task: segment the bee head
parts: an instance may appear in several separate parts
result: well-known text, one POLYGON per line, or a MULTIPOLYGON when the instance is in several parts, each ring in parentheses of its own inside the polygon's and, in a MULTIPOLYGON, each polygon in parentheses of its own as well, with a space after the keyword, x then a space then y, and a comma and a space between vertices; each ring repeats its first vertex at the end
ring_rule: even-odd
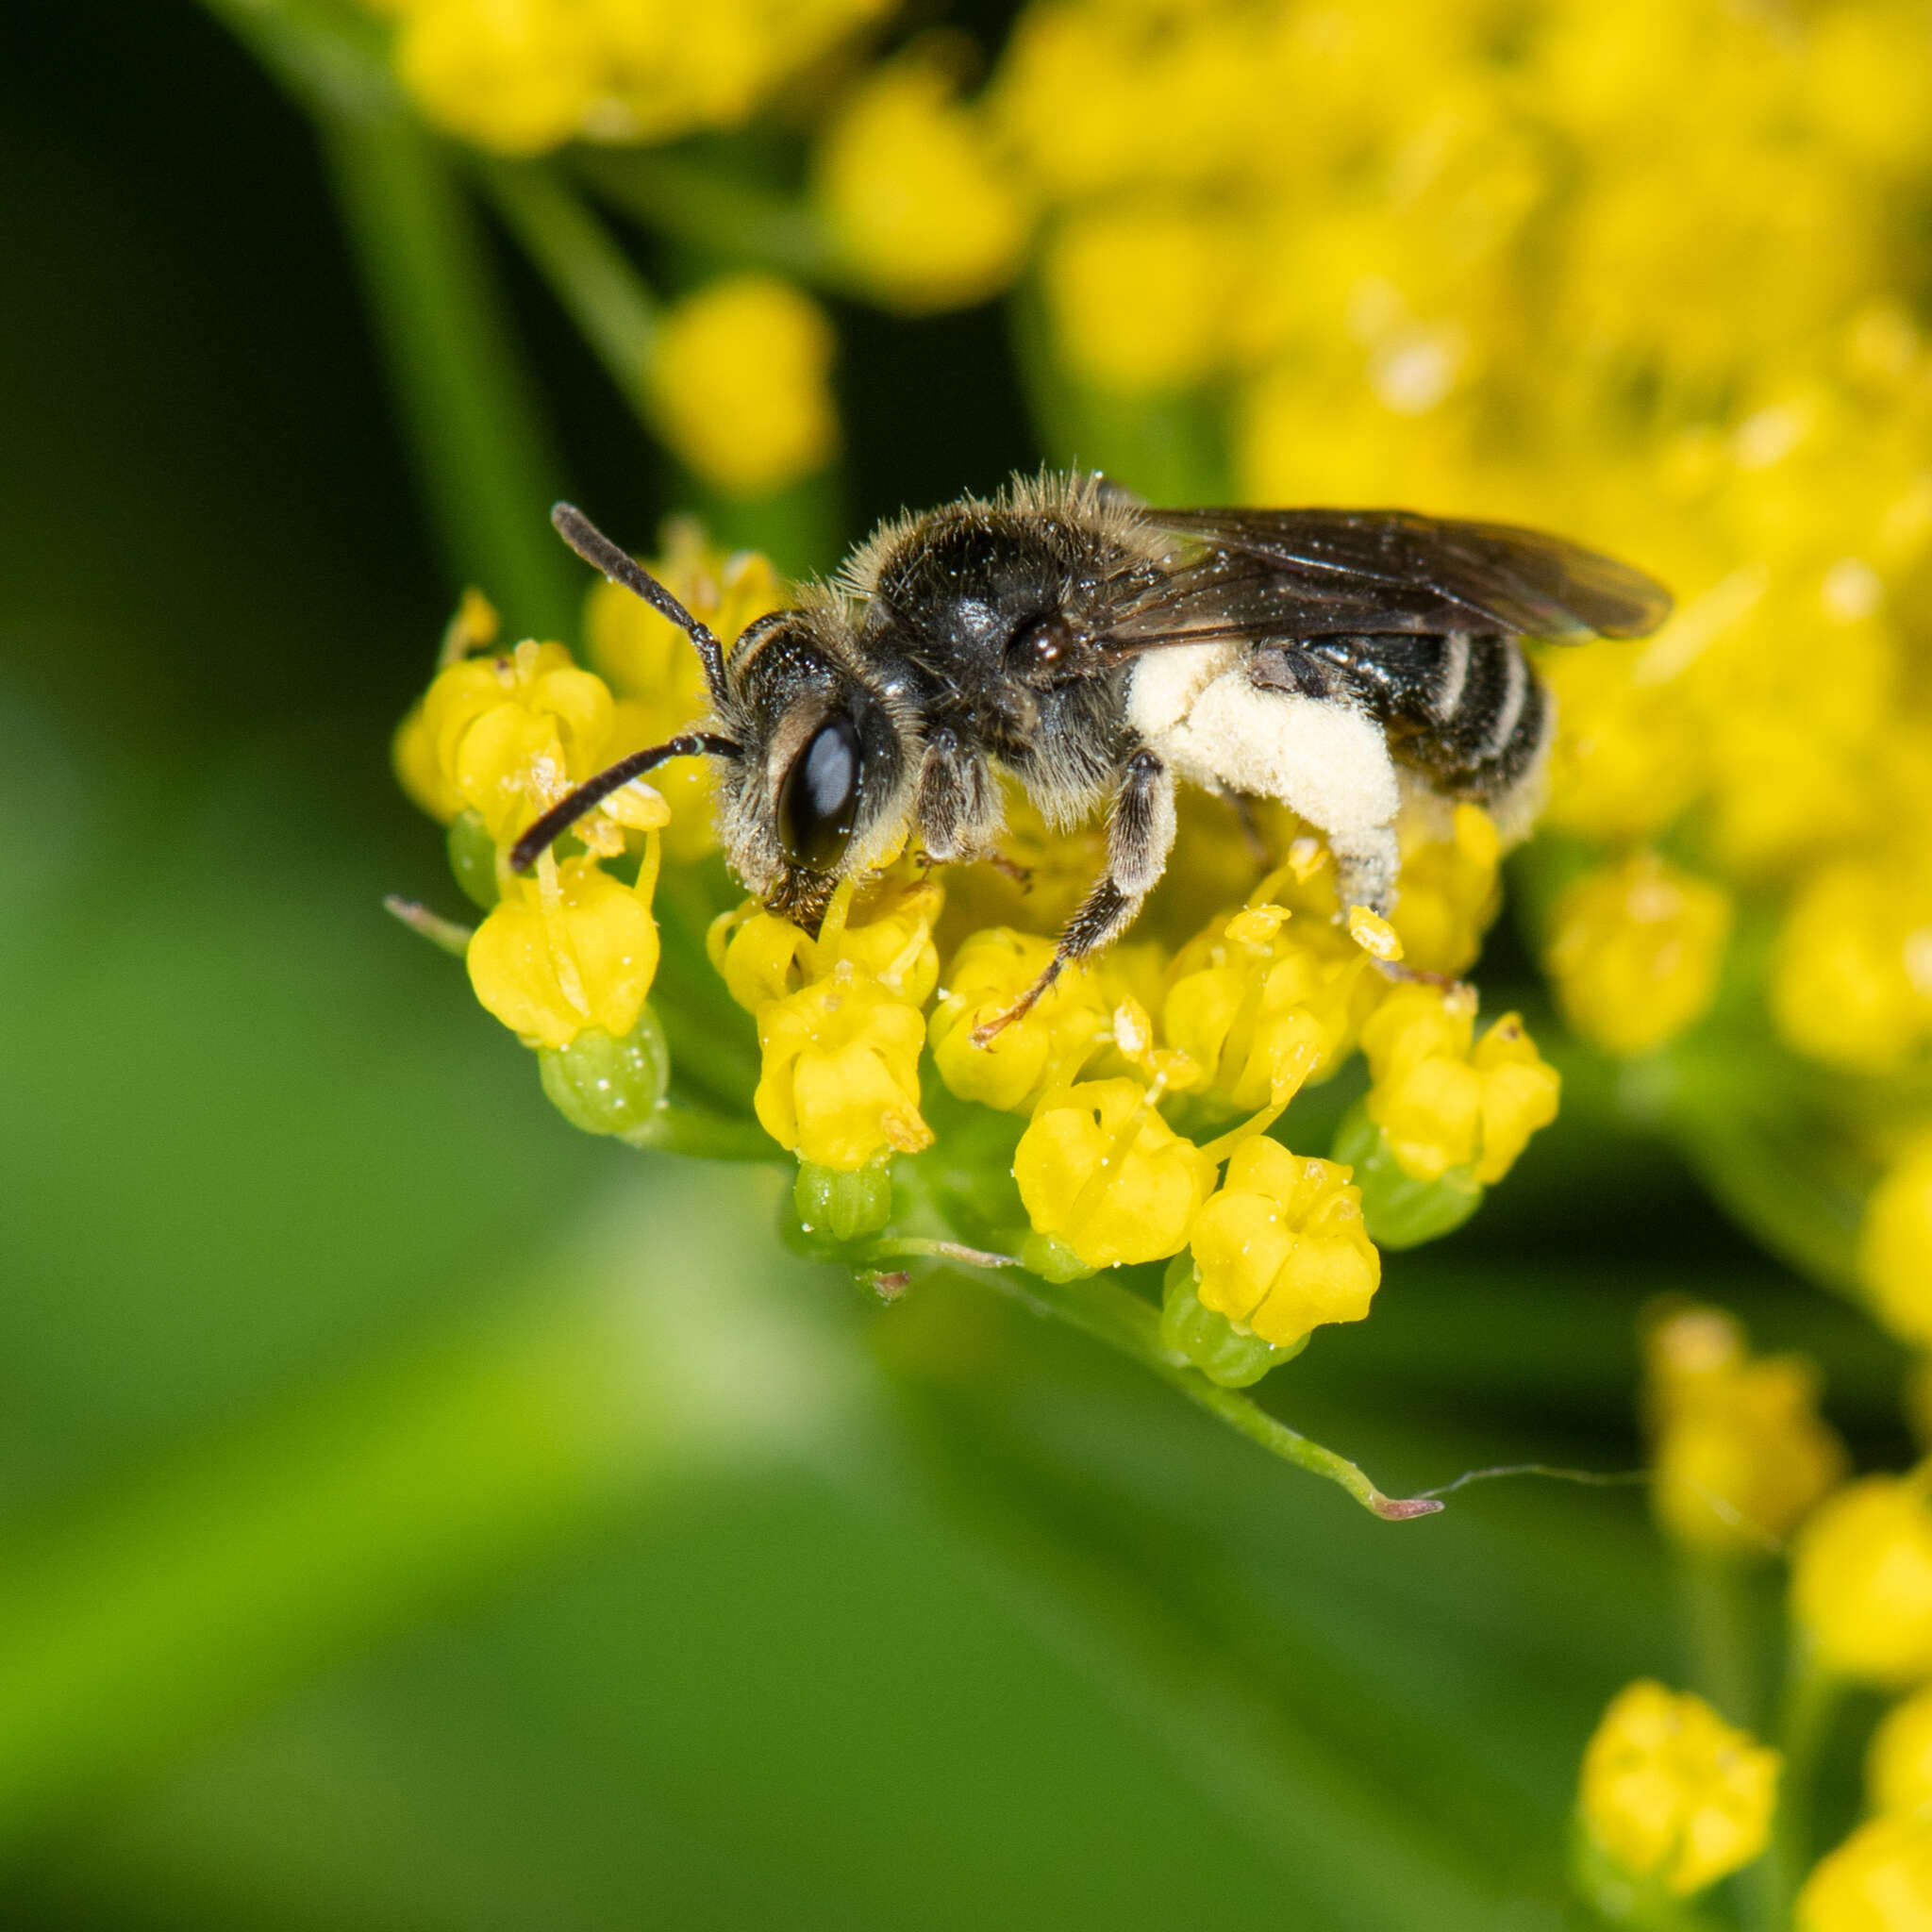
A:
POLYGON ((842 616, 828 603, 773 614, 746 630, 730 656, 728 723, 746 754, 727 771, 720 822, 728 856, 741 879, 772 906, 814 931, 836 884, 883 859, 904 827, 909 805, 912 725, 898 705, 858 676, 844 647, 842 616))

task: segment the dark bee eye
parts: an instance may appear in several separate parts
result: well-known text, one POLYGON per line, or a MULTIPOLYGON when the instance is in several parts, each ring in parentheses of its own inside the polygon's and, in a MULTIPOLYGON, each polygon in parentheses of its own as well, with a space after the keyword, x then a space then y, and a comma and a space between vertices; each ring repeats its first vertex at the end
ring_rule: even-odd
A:
POLYGON ((781 786, 777 808, 779 838, 790 859, 805 870, 823 873, 832 870, 842 856, 855 828, 859 790, 860 752, 858 729, 849 718, 836 715, 818 729, 790 769, 781 786))

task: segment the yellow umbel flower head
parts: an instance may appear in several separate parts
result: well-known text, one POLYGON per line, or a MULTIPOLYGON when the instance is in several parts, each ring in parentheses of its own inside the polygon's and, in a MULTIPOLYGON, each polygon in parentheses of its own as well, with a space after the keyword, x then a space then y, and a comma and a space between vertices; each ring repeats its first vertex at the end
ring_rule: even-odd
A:
POLYGON ((1240 1144, 1229 1158, 1224 1186, 1199 1210, 1191 1243, 1197 1270, 1196 1292, 1201 1305, 1226 1316, 1239 1332, 1250 1332, 1274 1346, 1291 1346, 1320 1324, 1357 1321, 1366 1317, 1380 1278, 1380 1257, 1364 1229, 1359 1193, 1350 1184, 1350 1170, 1323 1159, 1301 1157, 1263 1135, 1240 1144))
POLYGON ((1213 1181, 1212 1162, 1198 1147, 1174 1132, 1156 1109, 1146 1089, 1131 1078, 1114 1078, 1053 1088, 1041 1098, 1015 1151, 1013 1171, 1023 1204, 1036 1232, 1058 1241, 1088 1269, 1165 1258, 1185 1246, 1195 1216, 1213 1181))
POLYGON ((1793 1919, 1798 1932, 1919 1932, 1932 1922, 1932 1815, 1923 1811, 1883 1816, 1865 1823, 1816 1865, 1799 1892, 1793 1919))
POLYGON ((1877 1185, 1868 1202, 1858 1255, 1859 1270, 1876 1314, 1893 1333, 1923 1347, 1932 1343, 1932 1131, 1914 1138, 1900 1153, 1877 1185))
POLYGON ((1508 1171, 1535 1130, 1556 1118, 1559 1077, 1541 1058, 1517 1015, 1504 1015, 1477 1041, 1474 1037, 1474 1000, 1464 991, 1408 982, 1391 989, 1361 1028, 1361 1041, 1373 1078, 1367 1109, 1401 1167, 1415 1179, 1434 1181, 1452 1170, 1467 1168, 1480 1184, 1491 1184, 1508 1171))
POLYGON ((1645 1337, 1646 1403, 1654 1439, 1652 1505, 1666 1532, 1686 1548, 1725 1556, 1754 1556, 1773 1548, 1843 1474, 1848 1465, 1844 1447, 1817 1413, 1817 1375, 1812 1364, 1799 1357, 1749 1357, 1741 1326, 1716 1308, 1690 1307, 1653 1323, 1645 1337))
POLYGON ((1656 1050, 1701 1018, 1711 1006, 1732 918, 1729 896, 1719 888, 1684 873, 1650 853, 1587 874, 1566 890, 1555 912, 1546 959, 1565 1018, 1583 1039, 1609 1053, 1630 1057, 1656 1050))
POLYGON ((1757 1857, 1768 1842, 1782 1759, 1747 1734, 1725 1724, 1707 1703, 1690 1693, 1674 1693, 1658 1682, 1639 1679, 1618 1693, 1606 1711, 1584 1754, 1578 1808, 1589 1840, 1614 1868, 1635 1879, 1657 1881, 1672 1896, 1689 1896, 1757 1857))
POLYGON ((823 467, 838 450, 839 428, 829 378, 837 341, 820 306, 795 285, 766 274, 743 274, 721 277, 675 306, 661 321, 647 379, 656 423, 667 444, 694 473, 728 494, 749 498, 769 495, 823 467))
POLYGON ((1851 1483, 1824 1501, 1799 1532, 1792 1557, 1791 1607, 1824 1668, 1839 1675, 1882 1685, 1906 1684, 1932 1674, 1932 1511, 1925 1495, 1932 1468, 1923 1465, 1910 1478, 1873 1475, 1851 1483))

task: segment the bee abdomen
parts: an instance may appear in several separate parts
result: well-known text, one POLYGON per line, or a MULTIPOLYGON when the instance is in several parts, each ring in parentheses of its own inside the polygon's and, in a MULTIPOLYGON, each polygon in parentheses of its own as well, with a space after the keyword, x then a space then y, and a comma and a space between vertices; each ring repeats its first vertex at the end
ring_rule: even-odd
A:
POLYGON ((1391 735, 1391 747, 1401 761, 1422 770, 1436 788, 1452 793, 1490 800, 1509 791, 1535 770, 1546 747, 1554 716, 1549 697, 1516 639, 1457 632, 1441 636, 1366 636, 1324 641, 1318 654, 1340 665, 1391 735))

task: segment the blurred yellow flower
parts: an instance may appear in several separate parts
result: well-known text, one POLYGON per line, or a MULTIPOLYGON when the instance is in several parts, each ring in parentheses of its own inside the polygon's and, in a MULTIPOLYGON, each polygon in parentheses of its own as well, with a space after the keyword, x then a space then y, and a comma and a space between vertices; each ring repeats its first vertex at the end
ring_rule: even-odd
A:
POLYGON ((1041 1098, 1015 1152, 1013 1170, 1023 1204, 1037 1233, 1058 1240, 1089 1269, 1165 1258, 1186 1245, 1191 1225, 1213 1181, 1212 1163, 1203 1152, 1173 1130, 1151 1104, 1145 1088, 1130 1078, 1113 1078, 1054 1088, 1041 1098))
POLYGON ((824 466, 840 445, 838 419, 829 379, 837 344, 832 325, 819 306, 797 286, 769 275, 748 273, 720 277, 676 304, 663 315, 647 375, 655 420, 667 444, 697 475, 731 496, 767 496, 824 466))
POLYGON ((1653 1680, 1638 1680, 1615 1696, 1585 1750, 1578 1804, 1585 1830, 1613 1865, 1636 1879, 1657 1879, 1671 1895, 1689 1896, 1755 1859, 1767 1845, 1782 1762, 1779 1755, 1723 1721, 1707 1704, 1690 1693, 1674 1693, 1653 1680))
POLYGON ((1932 1674, 1932 1514, 1924 1494, 1932 1470, 1923 1467, 1909 1478, 1876 1475, 1856 1480, 1824 1500, 1799 1531, 1792 1554, 1791 1610, 1805 1627, 1821 1664, 1835 1674, 1882 1685, 1908 1683, 1932 1674))
POLYGON ((1872 1807, 1882 1813, 1913 1813, 1932 1805, 1932 1690, 1920 1690, 1897 1704, 1885 1715, 1873 1735, 1866 1756, 1866 1790, 1872 1807))
POLYGON ((620 1039, 631 1032, 656 974, 660 943, 649 905, 656 874, 655 855, 647 858, 636 887, 625 887, 588 857, 558 862, 545 856, 530 879, 509 874, 500 902, 472 936, 467 954, 469 973, 477 999, 491 1013, 528 1041, 551 1048, 566 1048, 590 1027, 620 1039))
POLYGON ((1391 921, 1407 964, 1421 971, 1457 975, 1467 971, 1478 958, 1484 935, 1500 907, 1501 841, 1493 821, 1479 805, 1464 802, 1454 807, 1447 838, 1404 829, 1401 890, 1391 921))
POLYGON ((1781 1034, 1796 1050, 1832 1065, 1879 1074, 1891 1072, 1932 1039, 1932 889, 1902 867, 1888 867, 1861 858, 1831 862, 1811 877, 1796 897, 1785 923, 1773 970, 1771 1006, 1781 1034))
POLYGON ((1517 1015, 1504 1015, 1477 1041, 1474 1038, 1474 998, 1465 992, 1411 982, 1392 987, 1361 1027, 1361 1042, 1372 1074, 1368 1111, 1404 1171, 1418 1180, 1436 1181, 1451 1169, 1471 1169, 1475 1180, 1488 1186, 1507 1174, 1534 1131, 1556 1118, 1559 1077, 1541 1058, 1517 1015))
POLYGON ((1932 1924, 1932 1815, 1920 1812, 1881 1816, 1861 1825, 1814 1867, 1801 1890, 1795 1905, 1795 1932, 1920 1932, 1932 1924))
POLYGON ((1903 1149, 1874 1189, 1867 1206, 1859 1250, 1859 1270, 1876 1314, 1893 1333, 1923 1347, 1932 1343, 1932 1130, 1925 1131, 1903 1149))
POLYGON ((1719 971, 1732 921, 1730 898, 1722 889, 1681 871, 1654 854, 1644 853, 1589 874, 1565 890, 1554 912, 1546 960, 1565 1017, 1579 1036, 1608 1053, 1631 1057, 1656 1050, 1704 1016, 1715 997, 1719 971))
POLYGON ((1226 1316, 1237 1327, 1278 1347, 1293 1344, 1319 1324, 1363 1320, 1380 1281, 1380 1258, 1363 1225, 1360 1198, 1346 1167, 1295 1154, 1264 1135, 1242 1141, 1229 1158, 1224 1183, 1196 1216, 1191 1243, 1197 1269, 1196 1295, 1203 1306, 1226 1316))
POLYGON ((1003 289, 1018 272, 1030 238, 1031 209, 1019 181, 998 154, 977 110, 959 102, 943 60, 917 48, 912 54, 873 68, 844 99, 822 137, 815 159, 814 189, 844 256, 886 304, 914 314, 984 301, 1003 289))
POLYGON ((1847 1471, 1844 1446, 1817 1413, 1817 1374, 1810 1362, 1794 1356, 1751 1358, 1740 1324, 1718 1308, 1688 1307, 1653 1322, 1643 1338, 1646 1370, 1645 1406, 1653 1438, 1651 1502, 1665 1531, 1687 1548, 1729 1557, 1759 1556, 1784 1537, 1847 1471))

